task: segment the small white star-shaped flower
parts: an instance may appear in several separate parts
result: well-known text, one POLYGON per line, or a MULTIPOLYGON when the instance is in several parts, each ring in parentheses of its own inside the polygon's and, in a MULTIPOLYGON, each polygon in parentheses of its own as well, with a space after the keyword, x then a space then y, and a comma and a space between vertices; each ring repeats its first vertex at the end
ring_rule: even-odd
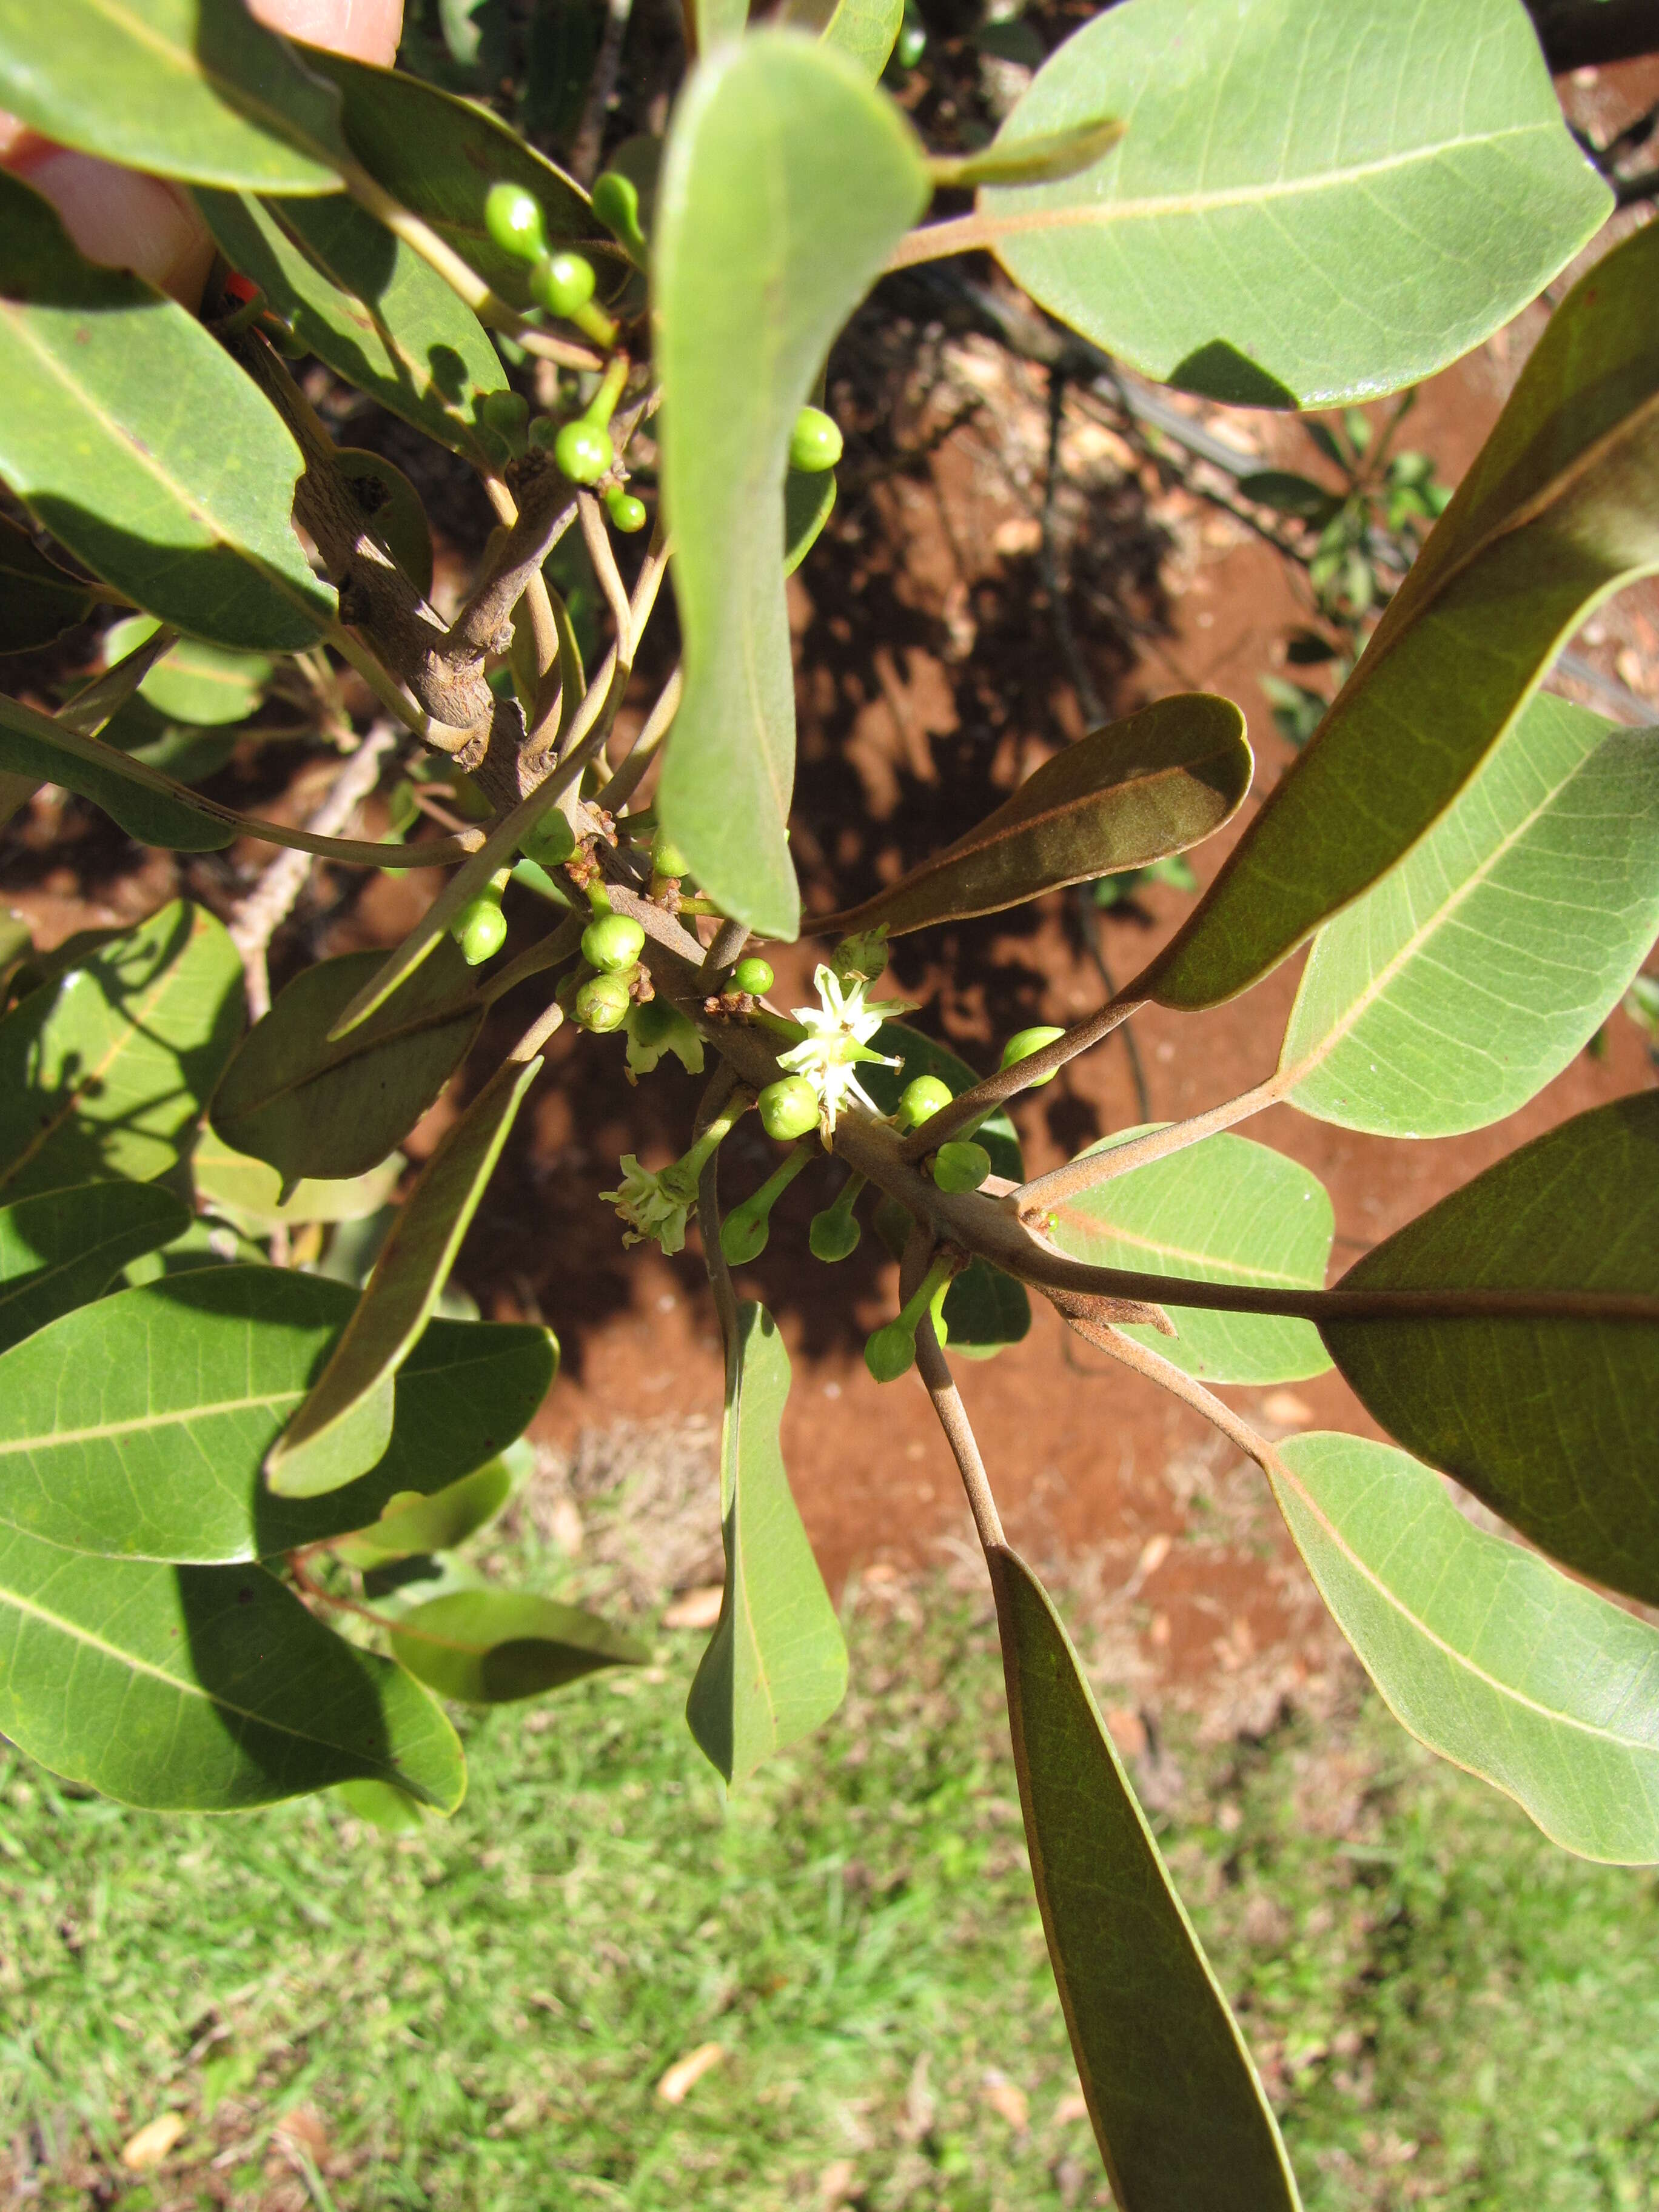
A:
POLYGON ((599 1194, 602 1199, 614 1205, 627 1227, 623 1242, 627 1244, 657 1240, 665 1254, 676 1254, 684 1248, 687 1222, 696 1204, 695 1179, 687 1176, 680 1161, 655 1174, 641 1169, 635 1155, 624 1155, 620 1163, 623 1179, 620 1189, 599 1194))
POLYGON ((838 1114, 849 1100, 877 1115, 881 1110, 860 1084, 855 1073, 857 1064, 872 1062, 897 1068, 902 1060, 875 1053, 868 1044, 884 1020, 909 1010, 905 1001, 866 1001, 864 978, 846 985, 827 964, 819 964, 813 977, 821 1004, 793 1010, 793 1018, 809 1033, 802 1042, 778 1056, 781 1067, 805 1078, 820 1101, 822 1127, 825 1139, 833 1135, 838 1114))

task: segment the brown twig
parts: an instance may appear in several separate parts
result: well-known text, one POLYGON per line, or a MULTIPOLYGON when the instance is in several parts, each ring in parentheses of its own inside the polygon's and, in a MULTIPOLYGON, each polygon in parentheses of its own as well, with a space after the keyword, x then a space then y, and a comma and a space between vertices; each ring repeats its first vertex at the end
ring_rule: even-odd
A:
MULTIPOLYGON (((1004 1532, 984 1464, 969 1419, 934 1331, 930 1314, 924 1310, 915 1332, 916 1364, 957 1467, 981 1547, 987 1550, 1005 1542, 1004 1532)), ((900 1300, 909 1297, 922 1281, 933 1246, 933 1237, 920 1222, 912 1231, 901 1267, 900 1300)))

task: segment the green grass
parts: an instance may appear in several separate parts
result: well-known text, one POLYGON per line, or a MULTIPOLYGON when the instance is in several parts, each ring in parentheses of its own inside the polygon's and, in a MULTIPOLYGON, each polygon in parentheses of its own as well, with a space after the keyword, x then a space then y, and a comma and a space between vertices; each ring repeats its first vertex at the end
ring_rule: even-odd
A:
MULTIPOLYGON (((877 2211, 1020 2212, 1109 2203, 1084 2120, 1066 2116, 1074 2084, 1030 1899, 988 1611, 937 1585, 860 1603, 852 1617, 854 1698, 838 1721, 726 1805, 679 1718, 698 1638, 663 1638, 655 1666, 468 1722, 471 1789, 459 1818, 395 1838, 361 1826, 336 1799, 302 1802, 252 1819, 160 1820, 65 1792, 20 1758, 0 1768, 0 2142, 19 2146, 9 2179, 46 2206, 299 2205, 306 2197, 271 2130, 283 2113, 309 2106, 327 2130, 310 2197, 319 2207, 757 2209, 853 2201, 877 2211), (172 2106, 189 2128, 158 2176, 123 2185, 116 2157, 134 2127, 172 2106), (665 2068, 709 2039, 727 2054, 677 2108, 654 2094, 665 2068)), ((1310 2212, 1413 2204, 1528 2210, 1659 2206, 1659 1895, 1651 1875, 1585 1866, 1555 1851, 1505 1802, 1421 1755, 1373 1705, 1326 1730, 1291 1722, 1262 1744, 1184 1754, 1185 1790, 1165 1842, 1281 2109, 1310 2212)))

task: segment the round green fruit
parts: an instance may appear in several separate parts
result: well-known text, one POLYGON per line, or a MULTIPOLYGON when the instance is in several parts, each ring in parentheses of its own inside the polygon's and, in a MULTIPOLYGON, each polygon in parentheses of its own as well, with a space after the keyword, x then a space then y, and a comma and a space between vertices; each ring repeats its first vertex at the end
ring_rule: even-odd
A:
POLYGON ((804 473, 821 473, 835 467, 842 456, 844 441, 837 425, 828 414, 814 406, 803 407, 792 430, 789 449, 789 465, 794 471, 804 473))
POLYGON ((548 252, 543 210, 534 196, 523 188, 507 182, 498 182, 490 187, 485 201, 485 225, 489 235, 501 252, 534 264, 548 252))
POLYGON ((645 527, 649 518, 647 510, 641 500, 617 486, 611 489, 605 495, 605 503, 613 526, 624 534, 635 534, 645 527))
POLYGON ((547 871, 562 865, 574 852, 576 841, 574 830, 567 817, 556 805, 549 810, 520 841, 520 849, 523 855, 547 871))
POLYGON ((652 850, 653 872, 658 877, 682 880, 690 873, 690 865, 684 852, 659 829, 653 838, 652 850))
POLYGON ((850 1211, 835 1206, 814 1215, 809 1227, 809 1247, 815 1258, 832 1265, 849 1256, 860 1242, 860 1228, 850 1211))
POLYGON ((500 903, 495 898, 482 896, 472 900, 459 910, 452 924, 452 933, 460 947, 465 961, 472 967, 483 964, 500 951, 507 933, 507 924, 500 903))
MULTIPOLYGON (((1000 1065, 1006 1069, 1032 1055, 1064 1036, 1064 1029, 1051 1025, 1037 1025, 1024 1030, 1010 1037, 1003 1048, 1000 1065)), ((1029 1087, 1037 1088, 1053 1080, 1055 1071, 1035 1079, 1029 1087)))
POLYGON ((562 473, 573 483, 585 485, 595 483, 612 467, 615 459, 614 448, 608 431, 582 417, 565 423, 558 432, 554 447, 554 458, 562 473))
POLYGON ((568 319, 592 300, 596 282, 593 266, 586 258, 575 252, 562 252, 542 256, 536 263, 528 283, 532 299, 557 318, 568 319))
POLYGON ((781 1142, 801 1138, 817 1127, 819 1116, 818 1099, 811 1084, 802 1076, 792 1075, 772 1083, 760 1091, 757 1103, 761 1122, 769 1135, 781 1142))
POLYGON ((631 917, 611 913, 591 922, 581 936, 582 956, 601 974, 614 976, 624 975, 636 965, 645 943, 645 932, 640 923, 631 917))
POLYGON ((866 1340, 864 1353, 866 1367, 876 1382, 884 1383, 899 1378, 915 1363, 914 1334, 897 1320, 873 1332, 866 1340))
POLYGON ((745 1265, 759 1256, 769 1242, 769 1219, 766 1214, 757 1214, 740 1206, 726 1218, 720 1226, 721 1251, 729 1263, 735 1266, 745 1265))
POLYGON ((620 976, 603 972, 588 979, 576 992, 573 1009, 575 1021, 592 1033, 604 1034, 620 1029, 625 1020, 631 999, 626 981, 620 976))
POLYGON ((731 974, 731 986, 737 990, 761 997, 771 988, 775 979, 774 971, 769 963, 757 956, 749 956, 738 961, 731 974))
POLYGON ((942 1145, 934 1158, 933 1178, 940 1190, 958 1193, 976 1190, 991 1172, 990 1157, 984 1148, 975 1142, 957 1140, 942 1145))
POLYGON ((897 1103, 896 1117, 900 1127, 908 1132, 920 1127, 951 1102, 953 1094, 947 1085, 937 1076, 923 1075, 916 1078, 905 1086, 897 1103))

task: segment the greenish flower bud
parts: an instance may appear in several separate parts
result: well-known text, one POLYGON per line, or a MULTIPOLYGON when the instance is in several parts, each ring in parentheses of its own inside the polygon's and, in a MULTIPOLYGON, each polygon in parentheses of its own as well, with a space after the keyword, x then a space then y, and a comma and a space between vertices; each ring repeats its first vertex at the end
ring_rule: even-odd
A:
POLYGON ((820 473, 833 468, 842 456, 843 439, 838 426, 828 414, 812 405, 801 409, 792 431, 788 456, 790 468, 803 473, 820 473))
POLYGON ((601 973, 588 979, 577 990, 574 1003, 574 1016, 578 1024, 593 1033, 605 1034, 619 1029, 625 1020, 631 998, 627 983, 620 975, 601 973))
MULTIPOLYGON (((1008 1039, 1003 1049, 1000 1065, 1006 1069, 1030 1056, 1066 1035, 1063 1028, 1049 1025, 1036 1025, 1018 1032, 1008 1039)), ((1054 1079, 1054 1071, 1034 1079, 1029 1087, 1038 1088, 1054 1079)))
POLYGON ((873 1332, 866 1340, 864 1355, 867 1369, 877 1383, 885 1383, 899 1378, 915 1364, 915 1352, 913 1325, 907 1327, 902 1319, 896 1319, 873 1332))
POLYGON ((771 1083, 760 1091, 757 1103, 762 1123, 768 1134, 781 1142, 800 1138, 816 1127, 819 1118, 819 1100, 811 1083, 802 1076, 792 1075, 771 1083))
POLYGON ((936 1185, 943 1191, 958 1193, 978 1189, 992 1170, 988 1152, 976 1143, 957 1140, 942 1145, 934 1158, 933 1172, 936 1185))
POLYGON ((899 1129, 907 1133, 919 1127, 951 1102, 954 1094, 941 1079, 928 1074, 914 1079, 900 1094, 895 1118, 899 1129))
POLYGON ((591 203, 594 215, 616 236, 639 265, 643 266, 647 254, 647 245, 639 223, 639 193, 634 180, 617 170, 606 170, 596 179, 592 189, 591 203))
POLYGON ((624 534, 634 534, 644 528, 649 520, 647 510, 641 501, 619 486, 612 486, 605 495, 605 504, 613 526, 624 534))
POLYGON ((520 842, 520 854, 547 871, 562 865, 574 852, 576 842, 574 832, 567 817, 556 805, 547 811, 520 842))
POLYGON ((828 1264, 835 1264, 850 1255, 860 1242, 860 1231, 853 1211, 866 1180, 860 1173, 850 1174, 842 1191, 833 1204, 813 1217, 809 1228, 809 1246, 815 1257, 828 1264))
POLYGON ((528 281, 531 297, 554 316, 568 320, 592 299, 596 282, 593 266, 583 255, 564 250, 538 258, 528 281))
POLYGON ((645 933, 640 923, 631 917, 611 913, 590 923, 581 937, 581 952, 589 963, 602 973, 619 977, 635 967, 645 943, 645 933))
POLYGON ((507 933, 507 924, 498 899, 486 895, 471 900, 458 912, 450 928, 469 966, 483 964, 500 951, 507 933))
POLYGON ((775 979, 774 971, 769 963, 757 956, 749 956, 740 960, 732 970, 730 981, 732 988, 757 996, 763 996, 772 987, 775 979))
POLYGON ((488 233, 501 252, 534 264, 548 252, 543 211, 534 196, 522 187, 503 180, 491 186, 486 197, 484 216, 488 233))
POLYGON ((557 433, 553 453, 557 466, 569 482, 580 485, 592 484, 609 471, 615 461, 614 447, 608 431, 582 417, 565 423, 557 433))
POLYGON ((666 878, 684 879, 690 873, 690 863, 683 851, 659 829, 653 840, 652 860, 653 875, 666 878))

